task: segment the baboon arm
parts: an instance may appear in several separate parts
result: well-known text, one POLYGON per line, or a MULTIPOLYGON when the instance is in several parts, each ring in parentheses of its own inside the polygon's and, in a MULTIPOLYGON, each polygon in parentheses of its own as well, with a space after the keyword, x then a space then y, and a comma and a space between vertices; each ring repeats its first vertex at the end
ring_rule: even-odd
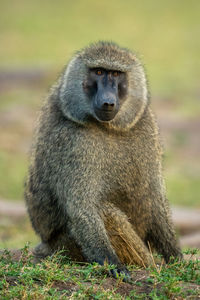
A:
MULTIPOLYGON (((83 254, 88 261, 93 262, 95 261, 103 265, 106 260, 110 264, 120 265, 120 262, 113 248, 112 247, 108 237, 103 223, 97 211, 93 207, 89 207, 81 208, 81 211, 77 211, 77 206, 70 215, 74 214, 73 215, 73 219, 71 219, 69 229, 70 227, 70 235, 82 249, 83 254)), ((77 203, 76 200, 72 202, 77 203)))
POLYGON ((96 170, 93 163, 88 163, 81 168, 79 165, 80 156, 73 160, 76 167, 74 170, 69 169, 68 172, 73 172, 73 176, 60 176, 54 186, 58 203, 63 207, 64 213, 67 219, 67 226, 69 235, 81 249, 84 257, 88 261, 93 262, 95 261, 103 265, 106 260, 111 264, 120 265, 120 262, 111 244, 102 219, 100 215, 100 210, 99 210, 101 195, 101 178, 96 170), (61 189, 60 187, 66 187, 61 189))

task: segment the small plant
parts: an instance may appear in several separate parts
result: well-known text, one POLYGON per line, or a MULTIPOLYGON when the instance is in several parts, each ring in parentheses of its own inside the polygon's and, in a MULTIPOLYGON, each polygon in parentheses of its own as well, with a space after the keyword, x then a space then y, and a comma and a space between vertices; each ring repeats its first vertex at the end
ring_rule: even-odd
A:
POLYGON ((175 261, 168 264, 161 263, 160 265, 156 264, 147 269, 131 266, 128 267, 132 275, 131 282, 127 283, 123 282, 123 278, 115 279, 109 276, 109 270, 114 266, 107 265, 101 266, 96 263, 91 264, 87 263, 74 263, 65 256, 64 257, 62 251, 44 260, 37 264, 34 263, 28 244, 20 251, 19 259, 15 259, 13 253, 6 250, 0 253, 0 299, 6 300, 13 299, 72 299, 124 299, 128 300, 135 299, 151 299, 155 300, 178 299, 197 299, 199 291, 200 279, 200 268, 199 261, 193 257, 198 254, 198 250, 188 250, 184 252, 190 255, 189 260, 175 261))

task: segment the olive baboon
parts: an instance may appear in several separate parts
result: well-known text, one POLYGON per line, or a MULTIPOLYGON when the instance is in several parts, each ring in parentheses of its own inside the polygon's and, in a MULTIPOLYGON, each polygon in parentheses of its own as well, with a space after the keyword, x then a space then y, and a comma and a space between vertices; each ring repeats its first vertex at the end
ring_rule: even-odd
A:
POLYGON ((112 273, 123 273, 127 274, 127 270, 123 264, 134 263, 141 265, 148 265, 151 261, 148 245, 164 256, 165 260, 169 261, 170 256, 181 257, 181 252, 177 244, 167 202, 163 180, 161 173, 161 158, 162 154, 156 122, 151 111, 145 75, 142 65, 136 56, 128 50, 109 42, 99 42, 84 49, 76 54, 65 69, 44 105, 40 116, 39 125, 36 133, 32 151, 32 157, 26 187, 25 196, 29 214, 34 229, 41 238, 41 243, 35 249, 35 255, 41 257, 50 254, 59 249, 66 249, 71 258, 78 261, 83 260, 104 264, 105 261, 116 266, 112 273))

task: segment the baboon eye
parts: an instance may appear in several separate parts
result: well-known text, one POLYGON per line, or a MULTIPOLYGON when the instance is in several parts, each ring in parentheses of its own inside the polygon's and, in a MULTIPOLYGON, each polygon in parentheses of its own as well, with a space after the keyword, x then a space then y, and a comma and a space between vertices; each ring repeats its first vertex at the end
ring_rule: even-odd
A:
POLYGON ((103 74, 103 71, 99 69, 96 70, 96 75, 100 75, 99 76, 103 74))
POLYGON ((117 77, 119 74, 119 72, 118 71, 114 71, 113 74, 113 76, 117 77))

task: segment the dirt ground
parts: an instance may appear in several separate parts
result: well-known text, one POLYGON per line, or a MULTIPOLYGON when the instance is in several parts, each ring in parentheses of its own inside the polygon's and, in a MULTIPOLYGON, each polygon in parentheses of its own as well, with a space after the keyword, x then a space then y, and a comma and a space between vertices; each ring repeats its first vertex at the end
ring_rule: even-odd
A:
MULTIPOLYGON (((148 280, 150 274, 148 270, 142 270, 135 270, 131 271, 131 281, 130 283, 119 281, 111 277, 107 277, 103 279, 100 284, 88 282, 81 282, 87 288, 92 288, 94 293, 100 289, 106 291, 112 291, 114 294, 119 293, 122 297, 130 296, 130 292, 134 291, 135 293, 139 294, 144 294, 146 295, 145 299, 152 299, 147 296, 155 289, 162 290, 163 283, 154 284, 148 280)), ((72 281, 68 281, 64 282, 63 281, 55 280, 52 287, 57 289, 59 291, 65 293, 69 296, 80 289, 79 285, 72 281)), ((189 295, 191 290, 199 291, 199 285, 194 283, 185 282, 180 284, 184 292, 188 293, 188 299, 200 299, 198 295, 189 295)), ((6 280, 9 285, 18 285, 18 276, 7 276, 6 280)), ((13 261, 19 261, 21 257, 21 250, 12 250, 11 253, 13 261)), ((184 300, 181 296, 180 298, 169 298, 172 299, 177 299, 184 300)))

